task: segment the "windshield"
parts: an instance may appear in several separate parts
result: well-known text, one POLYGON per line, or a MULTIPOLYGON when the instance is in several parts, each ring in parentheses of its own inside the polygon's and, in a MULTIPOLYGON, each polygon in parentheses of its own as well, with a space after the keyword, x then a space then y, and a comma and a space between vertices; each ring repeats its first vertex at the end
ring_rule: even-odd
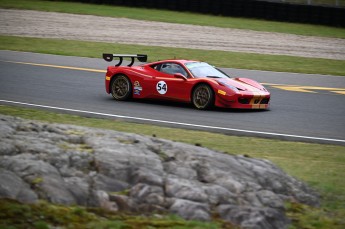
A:
POLYGON ((209 77, 212 78, 230 78, 226 74, 219 70, 206 63, 202 62, 192 62, 190 63, 186 63, 185 65, 190 71, 193 75, 194 77, 199 78, 209 77))

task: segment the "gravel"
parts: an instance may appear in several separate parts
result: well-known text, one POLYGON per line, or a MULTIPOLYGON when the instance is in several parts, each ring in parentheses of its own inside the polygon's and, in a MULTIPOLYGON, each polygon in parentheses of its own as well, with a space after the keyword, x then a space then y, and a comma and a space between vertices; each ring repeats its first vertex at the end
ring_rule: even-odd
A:
POLYGON ((236 29, 221 28, 205 26, 188 25, 169 23, 134 20, 133 19, 104 17, 88 15, 79 15, 62 13, 22 10, 0 9, 0 34, 25 37, 54 38, 73 40, 93 41, 115 43, 145 45, 210 50, 216 50, 266 54, 284 55, 306 57, 345 60, 345 39, 305 36, 287 34, 236 29))

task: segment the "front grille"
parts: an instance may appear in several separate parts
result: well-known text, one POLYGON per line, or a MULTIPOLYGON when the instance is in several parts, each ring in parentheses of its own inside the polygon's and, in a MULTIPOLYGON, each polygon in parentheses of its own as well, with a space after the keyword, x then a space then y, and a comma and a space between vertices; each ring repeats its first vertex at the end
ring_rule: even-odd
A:
POLYGON ((268 104, 270 99, 269 98, 265 98, 261 100, 260 104, 268 104))
POLYGON ((250 100, 246 98, 241 97, 238 99, 239 103, 244 104, 249 104, 250 100))

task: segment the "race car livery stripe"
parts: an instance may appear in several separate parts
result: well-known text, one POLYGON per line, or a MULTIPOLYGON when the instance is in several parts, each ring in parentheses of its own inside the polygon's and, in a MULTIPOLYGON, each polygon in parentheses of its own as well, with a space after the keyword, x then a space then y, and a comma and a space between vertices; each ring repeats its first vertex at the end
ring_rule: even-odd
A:
POLYGON ((255 96, 260 95, 265 95, 266 93, 259 89, 255 87, 243 82, 239 80, 237 80, 235 79, 237 83, 239 83, 245 88, 249 91, 252 91, 255 96))
POLYGON ((267 109, 268 107, 268 105, 266 104, 254 104, 256 105, 252 105, 252 109, 267 109))
POLYGON ((260 94, 259 96, 255 96, 251 99, 250 104, 254 106, 258 104, 260 104, 261 98, 262 97, 260 94))
POLYGON ((181 79, 180 78, 176 78, 162 77, 155 77, 156 79, 161 80, 177 81, 181 81, 181 79))
POLYGON ((127 71, 132 72, 136 74, 144 76, 150 78, 155 78, 153 76, 147 75, 136 71, 130 70, 127 71))

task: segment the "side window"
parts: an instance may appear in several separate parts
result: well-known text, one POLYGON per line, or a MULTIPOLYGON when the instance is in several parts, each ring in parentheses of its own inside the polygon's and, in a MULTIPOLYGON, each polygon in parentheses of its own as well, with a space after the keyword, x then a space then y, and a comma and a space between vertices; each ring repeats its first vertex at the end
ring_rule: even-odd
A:
POLYGON ((159 71, 159 70, 161 66, 160 64, 154 64, 156 65, 151 65, 150 67, 158 71, 159 71))
POLYGON ((173 74, 180 73, 186 77, 188 77, 188 75, 184 68, 178 64, 174 63, 165 63, 161 64, 159 71, 160 70, 162 72, 173 75, 173 74))

